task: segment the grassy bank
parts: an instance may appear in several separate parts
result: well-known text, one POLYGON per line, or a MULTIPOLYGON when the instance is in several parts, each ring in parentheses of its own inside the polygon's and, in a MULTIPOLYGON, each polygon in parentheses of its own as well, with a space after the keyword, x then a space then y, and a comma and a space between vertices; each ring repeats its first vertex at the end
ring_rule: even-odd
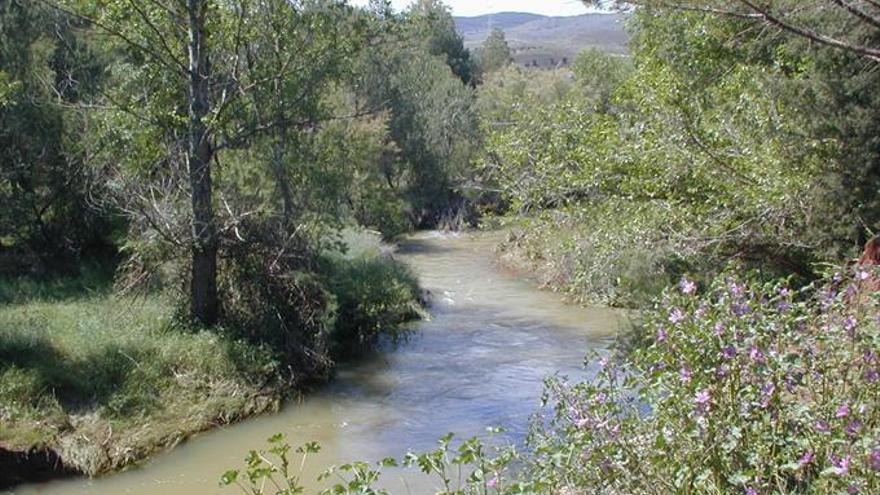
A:
POLYGON ((174 324, 172 306, 157 295, 137 300, 118 298, 103 289, 93 294, 54 296, 53 286, 24 280, 6 280, 3 291, 16 293, 16 302, 0 305, 0 444, 9 450, 52 449, 69 468, 93 476, 120 468, 199 431, 277 407, 281 398, 278 363, 268 349, 260 349, 210 331, 194 332, 174 324))
MULTIPOLYGON (((92 476, 112 472, 173 445, 195 433, 279 407, 285 396, 310 379, 284 352, 271 346, 269 339, 261 343, 243 338, 239 329, 194 330, 177 322, 173 302, 158 293, 135 299, 113 295, 109 279, 85 270, 80 276, 40 281, 24 278, 7 278, 0 281, 0 448, 15 452, 52 451, 58 455, 66 468, 92 476)), ((329 362, 372 345, 381 333, 396 332, 402 323, 419 315, 419 291, 416 278, 389 256, 383 256, 376 240, 366 238, 346 255, 327 255, 317 279, 332 301, 327 315, 328 343, 325 360, 329 362)))

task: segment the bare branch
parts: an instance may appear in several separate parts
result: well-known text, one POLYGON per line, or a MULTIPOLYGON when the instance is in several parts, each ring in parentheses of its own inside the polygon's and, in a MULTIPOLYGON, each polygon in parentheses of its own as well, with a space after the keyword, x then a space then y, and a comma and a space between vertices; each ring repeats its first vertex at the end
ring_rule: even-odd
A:
POLYGON ((872 26, 880 28, 880 18, 871 15, 845 0, 830 0, 834 3, 847 10, 851 14, 865 22, 872 25, 872 26))
POLYGON ((738 0, 742 3, 761 15, 765 21, 783 30, 806 38, 821 44, 838 48, 865 56, 876 61, 880 61, 880 50, 860 45, 853 44, 815 32, 815 31, 792 24, 771 13, 767 8, 759 7, 753 0, 738 0))

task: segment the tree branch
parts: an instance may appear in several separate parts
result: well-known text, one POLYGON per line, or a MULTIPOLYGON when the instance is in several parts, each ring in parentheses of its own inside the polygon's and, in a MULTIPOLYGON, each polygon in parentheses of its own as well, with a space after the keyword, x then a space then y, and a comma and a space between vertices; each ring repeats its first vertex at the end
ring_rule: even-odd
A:
POLYGON ((865 22, 872 25, 872 26, 880 28, 880 18, 871 15, 865 12, 854 5, 844 0, 830 0, 834 3, 847 10, 851 14, 865 22))
POLYGON ((876 61, 880 61, 880 50, 860 45, 855 45, 838 39, 823 35, 809 29, 794 25, 771 13, 769 9, 760 7, 752 0, 738 0, 751 9, 761 15, 765 22, 769 23, 781 29, 824 45, 835 47, 864 56, 876 61))
POLYGON ((108 34, 119 39, 131 47, 148 55, 167 68, 175 72, 180 72, 187 73, 186 67, 180 65, 176 58, 171 63, 164 59, 162 55, 148 47, 138 43, 119 31, 95 19, 66 8, 50 0, 35 0, 50 8, 86 22, 94 26, 108 34))

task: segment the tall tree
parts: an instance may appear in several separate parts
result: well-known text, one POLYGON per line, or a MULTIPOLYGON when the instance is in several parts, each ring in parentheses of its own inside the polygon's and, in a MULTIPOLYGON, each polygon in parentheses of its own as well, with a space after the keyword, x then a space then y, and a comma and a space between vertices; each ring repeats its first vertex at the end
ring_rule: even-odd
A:
POLYGON ((511 60, 511 51, 506 39, 504 31, 501 28, 495 27, 483 43, 479 51, 479 56, 480 68, 485 72, 493 72, 507 66, 511 60))

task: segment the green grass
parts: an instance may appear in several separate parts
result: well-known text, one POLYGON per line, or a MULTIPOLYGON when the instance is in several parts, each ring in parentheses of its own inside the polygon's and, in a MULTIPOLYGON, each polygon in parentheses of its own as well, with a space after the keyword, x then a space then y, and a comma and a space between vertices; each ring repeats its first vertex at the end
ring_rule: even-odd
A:
MULTIPOLYGON (((70 467, 88 475, 104 474, 134 463, 199 431, 278 407, 292 384, 281 375, 283 347, 272 348, 272 327, 266 339, 245 339, 247 333, 235 328, 196 331, 183 326, 175 319, 176 305, 157 293, 135 299, 113 295, 113 269, 85 268, 76 275, 38 280, 25 277, 0 277, 0 446, 10 450, 51 449, 70 467)), ((380 333, 395 333, 404 322, 422 315, 417 281, 407 268, 394 261, 375 233, 349 228, 341 240, 349 247, 343 252, 327 252, 321 259, 322 269, 312 277, 329 296, 328 329, 332 354, 327 361, 373 346, 380 333)))
POLYGON ((25 449, 36 446, 54 449, 66 463, 89 475, 111 471, 143 458, 151 452, 173 444, 195 432, 276 406, 281 393, 265 387, 272 382, 277 367, 268 351, 232 341, 214 332, 191 332, 173 325, 172 306, 156 296, 135 300, 114 297, 104 290, 83 290, 88 280, 40 282, 17 279, 0 281, 0 294, 16 303, 0 304, 0 444, 12 449, 25 449))

